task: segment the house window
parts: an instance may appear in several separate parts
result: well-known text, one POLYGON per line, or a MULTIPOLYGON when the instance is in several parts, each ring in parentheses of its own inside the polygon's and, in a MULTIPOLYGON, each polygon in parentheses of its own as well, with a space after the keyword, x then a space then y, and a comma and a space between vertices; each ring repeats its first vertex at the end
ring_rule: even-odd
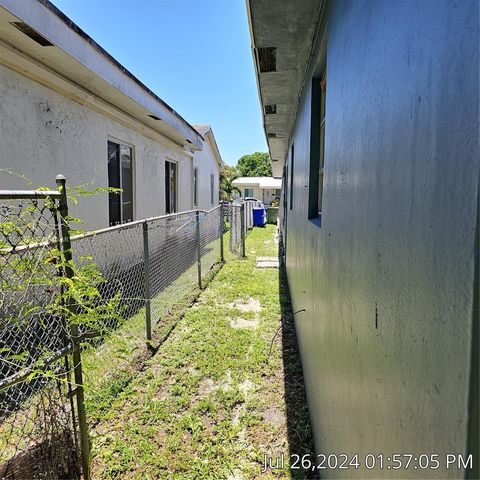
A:
POLYGON ((132 149, 130 146, 110 141, 108 141, 108 182, 109 188, 116 188, 122 191, 115 193, 113 192, 109 193, 109 225, 114 225, 131 221, 133 220, 133 178, 132 149))
POLYGON ((294 166, 294 144, 292 144, 291 149, 291 159, 290 178, 290 209, 294 208, 293 207, 293 186, 294 166))
POLYGON ((193 170, 193 202, 194 206, 198 206, 198 169, 196 166, 193 170))
POLYGON ((210 185, 211 201, 212 206, 215 202, 214 196, 215 188, 215 175, 212 174, 210 177, 210 185))
POLYGON ((244 191, 244 198, 251 197, 253 197, 254 196, 254 192, 253 188, 245 188, 244 191))
POLYGON ((311 110, 312 111, 311 124, 310 159, 310 178, 309 205, 309 218, 321 217, 323 209, 324 185, 325 141, 326 105, 326 72, 324 72, 321 78, 317 78, 313 79, 312 87, 311 110))
POLYGON ((275 198, 278 199, 280 198, 281 194, 281 189, 275 189, 274 194, 275 198))
POLYGON ((169 214, 177 212, 177 163, 170 161, 165 161, 165 195, 166 213, 169 214))

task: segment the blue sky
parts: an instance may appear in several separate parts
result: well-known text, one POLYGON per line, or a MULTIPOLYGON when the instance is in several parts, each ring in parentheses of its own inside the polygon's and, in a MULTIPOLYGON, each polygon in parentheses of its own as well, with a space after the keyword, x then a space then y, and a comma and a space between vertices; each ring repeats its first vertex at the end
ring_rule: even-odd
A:
POLYGON ((54 0, 52 2, 122 64, 187 120, 191 124, 211 124, 224 161, 233 166, 242 155, 256 151, 267 151, 262 124, 250 45, 250 38, 244 0, 54 0))

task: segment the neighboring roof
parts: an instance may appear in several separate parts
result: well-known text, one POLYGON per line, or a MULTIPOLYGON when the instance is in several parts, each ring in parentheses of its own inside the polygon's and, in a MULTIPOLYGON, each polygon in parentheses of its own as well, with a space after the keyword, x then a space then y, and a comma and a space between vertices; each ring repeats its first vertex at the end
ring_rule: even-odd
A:
POLYGON ((206 134, 211 129, 210 125, 193 125, 193 126, 202 136, 206 134))
POLYGON ((204 125, 192 125, 204 138, 209 140, 220 167, 222 170, 224 167, 224 163, 220 154, 216 140, 214 136, 213 131, 210 125, 202 124, 204 125))
POLYGON ((306 73, 310 62, 313 57, 312 52, 321 11, 326 1, 311 0, 247 0, 247 11, 259 97, 262 108, 264 129, 267 137, 274 175, 282 175, 283 168, 300 98, 306 79, 306 73))
POLYGON ((46 85, 56 89, 82 103, 94 104, 94 108, 117 108, 132 118, 178 144, 195 150, 202 147, 202 136, 184 119, 108 53, 56 7, 47 0, 0 0, 0 62, 46 85), (94 98, 87 98, 89 94, 107 103, 100 106, 94 98))
POLYGON ((242 185, 257 186, 262 189, 280 189, 282 185, 282 179, 274 177, 239 177, 233 181, 233 185, 242 185))

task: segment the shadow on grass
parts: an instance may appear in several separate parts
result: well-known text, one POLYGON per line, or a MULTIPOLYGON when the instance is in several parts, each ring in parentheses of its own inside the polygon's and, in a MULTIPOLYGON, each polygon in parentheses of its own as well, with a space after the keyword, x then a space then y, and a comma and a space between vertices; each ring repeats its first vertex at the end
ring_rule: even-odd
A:
POLYGON ((305 390, 303 373, 295 328, 293 311, 292 311, 286 271, 280 245, 279 260, 279 297, 282 319, 282 345, 284 369, 285 398, 290 459, 292 464, 299 458, 296 469, 292 469, 292 478, 299 479, 319 479, 318 473, 301 469, 301 458, 306 455, 311 461, 315 462, 313 435, 305 390))

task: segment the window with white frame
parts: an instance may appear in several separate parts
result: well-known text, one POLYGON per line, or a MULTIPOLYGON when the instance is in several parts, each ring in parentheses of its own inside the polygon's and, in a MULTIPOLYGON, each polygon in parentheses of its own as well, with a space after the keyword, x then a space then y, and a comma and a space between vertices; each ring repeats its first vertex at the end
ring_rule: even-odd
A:
POLYGON ((109 188, 119 189, 121 191, 109 193, 109 225, 114 225, 128 222, 133 220, 133 212, 134 208, 133 197, 133 163, 132 148, 125 144, 108 141, 108 184, 109 188))
POLYGON ((255 196, 254 195, 254 189, 252 188, 245 188, 244 191, 244 198, 251 197, 255 196))

